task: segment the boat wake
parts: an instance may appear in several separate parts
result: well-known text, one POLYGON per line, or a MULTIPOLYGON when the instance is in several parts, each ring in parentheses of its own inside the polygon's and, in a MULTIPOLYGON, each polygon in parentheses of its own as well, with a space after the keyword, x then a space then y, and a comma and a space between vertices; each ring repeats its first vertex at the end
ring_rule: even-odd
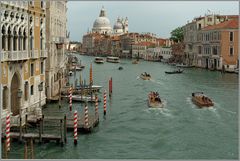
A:
POLYGON ((204 108, 200 108, 192 102, 191 97, 187 97, 186 102, 187 100, 187 104, 188 104, 194 109, 198 109, 211 111, 212 112, 219 118, 220 116, 217 110, 215 102, 214 103, 215 105, 210 107, 204 108))
POLYGON ((173 117, 173 115, 172 115, 170 110, 166 108, 167 103, 164 99, 163 102, 163 108, 149 108, 144 110, 145 112, 150 113, 154 113, 156 115, 163 115, 167 117, 173 117))
POLYGON ((163 83, 155 80, 154 79, 150 79, 151 82, 161 85, 163 85, 163 83))
POLYGON ((216 107, 217 108, 218 108, 224 111, 225 112, 233 114, 237 114, 237 112, 234 112, 230 110, 228 110, 220 106, 221 105, 215 102, 214 103, 216 107))

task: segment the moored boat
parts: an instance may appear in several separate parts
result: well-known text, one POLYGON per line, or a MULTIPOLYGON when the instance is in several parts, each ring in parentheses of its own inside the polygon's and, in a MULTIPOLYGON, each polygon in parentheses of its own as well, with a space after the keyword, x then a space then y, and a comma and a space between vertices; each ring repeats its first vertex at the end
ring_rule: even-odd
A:
POLYGON ((150 108, 163 108, 163 104, 161 99, 158 93, 156 92, 150 92, 148 95, 148 104, 150 108))
POLYGON ((143 73, 141 73, 140 78, 144 80, 150 80, 151 79, 151 75, 145 72, 143 73))
POLYGON ((170 71, 165 71, 166 74, 179 74, 183 72, 183 70, 179 69, 178 70, 170 71))
POLYGON ((207 107, 214 106, 214 104, 210 98, 203 94, 203 92, 194 92, 196 93, 192 93, 192 99, 193 103, 194 103, 201 108, 203 107, 207 107))
MULTIPOLYGON (((91 97, 92 96, 88 96, 82 95, 84 96, 78 95, 72 95, 72 100, 74 101, 83 102, 87 101, 85 102, 95 102, 95 98, 96 99, 94 95, 91 97)), ((69 98, 69 96, 68 95, 64 95, 61 97, 65 98, 69 98)), ((102 99, 98 98, 98 102, 101 102, 101 100, 102 99)))
POLYGON ((103 64, 104 63, 104 59, 100 57, 95 57, 95 58, 94 62, 98 64, 103 64))
POLYGON ((176 64, 176 67, 187 68, 189 68, 194 67, 189 65, 183 64, 176 64))
POLYGON ((120 63, 120 61, 119 57, 110 57, 110 56, 106 58, 107 63, 108 62, 115 63, 120 63))

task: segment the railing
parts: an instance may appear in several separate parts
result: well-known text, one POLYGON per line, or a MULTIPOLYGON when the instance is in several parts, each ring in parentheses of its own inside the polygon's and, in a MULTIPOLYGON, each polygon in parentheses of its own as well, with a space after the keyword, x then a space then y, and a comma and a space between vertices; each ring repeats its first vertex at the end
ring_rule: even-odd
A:
POLYGON ((2 55, 1 62, 8 61, 12 61, 25 60, 29 58, 27 52, 28 51, 2 51, 2 55))
POLYGON ((40 53, 40 57, 42 58, 46 58, 47 56, 47 50, 41 50, 40 53))
POLYGON ((37 59, 38 57, 38 50, 32 50, 30 51, 29 52, 29 58, 32 59, 37 59))

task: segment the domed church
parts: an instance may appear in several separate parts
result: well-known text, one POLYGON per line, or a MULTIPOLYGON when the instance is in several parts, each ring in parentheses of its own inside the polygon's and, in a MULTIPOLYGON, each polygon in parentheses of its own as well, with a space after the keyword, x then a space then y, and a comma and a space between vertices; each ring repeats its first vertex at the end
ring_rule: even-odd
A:
POLYGON ((116 35, 120 35, 128 32, 128 19, 127 16, 125 20, 122 18, 121 20, 119 17, 114 25, 113 30, 113 34, 116 35))
POLYGON ((96 33, 107 34, 111 34, 112 32, 112 28, 110 22, 110 21, 106 16, 106 11, 103 7, 100 12, 100 15, 99 16, 95 21, 93 25, 92 32, 96 33))
POLYGON ((95 20, 93 25, 92 32, 94 33, 98 33, 112 35, 120 35, 128 32, 128 20, 127 16, 124 20, 123 17, 121 20, 119 17, 114 25, 113 29, 112 29, 110 21, 107 17, 106 12, 106 10, 102 6, 99 17, 95 20))

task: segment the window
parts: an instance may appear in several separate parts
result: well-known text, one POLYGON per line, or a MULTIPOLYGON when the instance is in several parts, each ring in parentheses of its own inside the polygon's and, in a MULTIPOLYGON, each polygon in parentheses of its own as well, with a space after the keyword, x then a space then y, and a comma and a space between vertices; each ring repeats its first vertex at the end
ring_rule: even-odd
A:
POLYGON ((216 55, 218 54, 217 50, 217 46, 213 46, 212 49, 213 53, 211 54, 216 55))
POLYGON ((34 87, 35 86, 31 85, 30 94, 33 95, 34 93, 34 87))
POLYGON ((30 71, 31 76, 34 76, 34 64, 32 63, 31 62, 30 71))
POLYGON ((233 54, 233 47, 230 47, 230 56, 233 56, 234 52, 233 54))
POLYGON ((201 30, 201 24, 198 24, 198 29, 201 30))
POLYGON ((44 8, 44 3, 45 2, 41 1, 41 8, 44 8))
POLYGON ((201 46, 198 46, 198 53, 201 54, 202 53, 201 50, 201 46))
POLYGON ((44 62, 41 62, 41 74, 43 74, 44 68, 44 62))
POLYGON ((230 42, 234 41, 233 40, 233 32, 230 32, 230 42))
POLYGON ((212 18, 210 16, 208 19, 208 22, 212 21, 212 18))

